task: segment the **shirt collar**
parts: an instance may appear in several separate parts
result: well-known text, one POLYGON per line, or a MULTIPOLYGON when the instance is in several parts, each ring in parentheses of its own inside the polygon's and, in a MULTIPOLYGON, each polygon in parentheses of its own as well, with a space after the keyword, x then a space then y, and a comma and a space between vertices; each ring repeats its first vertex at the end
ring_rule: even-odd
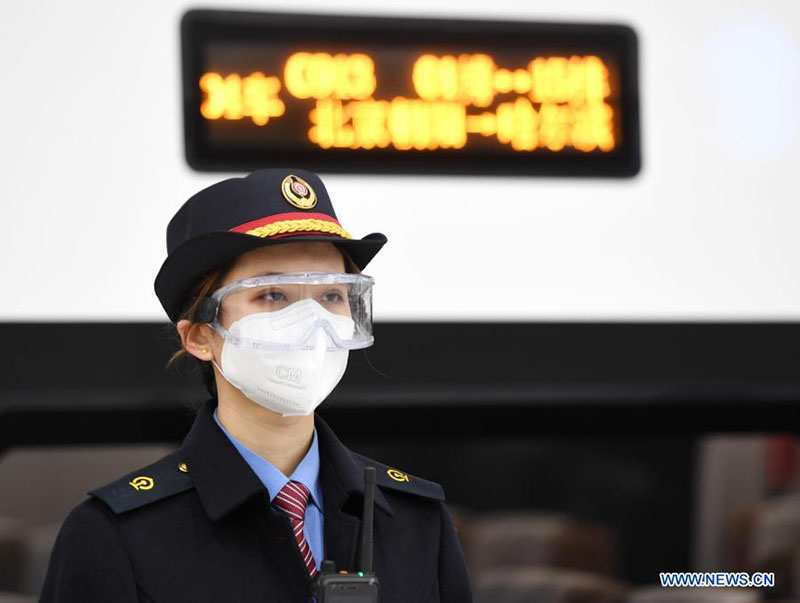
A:
MULTIPOLYGON (((260 493, 266 494, 264 485, 220 427, 216 423, 213 415, 218 399, 214 396, 206 400, 199 411, 189 432, 184 439, 180 449, 201 502, 209 518, 215 522, 260 493)), ((318 482, 321 482, 321 500, 340 510, 352 494, 363 496, 364 490, 363 473, 364 463, 341 442, 322 418, 315 413, 315 430, 317 434, 320 466, 318 482)), ((375 504, 389 514, 393 514, 393 510, 380 488, 376 488, 375 504)))
POLYGON ((316 427, 314 428, 311 446, 292 474, 288 477, 273 465, 242 443, 225 428, 219 421, 217 415, 217 409, 215 406, 213 413, 215 422, 232 443, 266 488, 271 502, 289 480, 300 482, 307 487, 311 495, 311 501, 321 512, 323 508, 321 482, 319 478, 320 463, 317 432, 316 427))

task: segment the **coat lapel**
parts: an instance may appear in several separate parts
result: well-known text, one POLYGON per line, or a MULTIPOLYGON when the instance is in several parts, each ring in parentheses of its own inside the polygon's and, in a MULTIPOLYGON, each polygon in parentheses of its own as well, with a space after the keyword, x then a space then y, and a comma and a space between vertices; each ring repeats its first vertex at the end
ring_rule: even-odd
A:
MULTIPOLYGON (((319 438, 320 476, 322 481, 324 558, 335 562, 337 570, 357 571, 364 487, 363 467, 322 418, 315 413, 315 424, 319 438)), ((182 456, 188 463, 189 471, 206 512, 212 521, 217 521, 256 495, 266 496, 266 489, 214 422, 213 411, 218 402, 213 397, 204 404, 182 446, 182 456)), ((379 487, 375 494, 376 507, 390 517, 394 512, 379 487)))
MULTIPOLYGON (((359 571, 359 545, 364 489, 363 464, 358 462, 348 448, 342 443, 323 419, 317 414, 315 418, 315 424, 319 438, 321 466, 321 475, 323 492, 325 559, 333 560, 336 564, 336 570, 359 571)), ((394 512, 380 489, 376 489, 375 496, 376 508, 381 509, 385 516, 391 516, 394 512)), ((376 523, 378 519, 377 512, 375 518, 376 523)))
POLYGON ((352 486, 348 479, 349 472, 346 457, 342 456, 341 444, 333 440, 331 431, 317 414, 315 420, 320 440, 320 452, 324 515, 324 559, 335 561, 336 570, 356 571, 355 563, 361 522, 359 518, 342 510, 350 497, 352 486))
POLYGON ((256 495, 265 495, 266 489, 258 478, 214 421, 213 412, 217 405, 217 397, 210 397, 202 406, 191 429, 184 440, 181 449, 181 455, 188 465, 188 470, 208 517, 213 521, 217 521, 256 495))

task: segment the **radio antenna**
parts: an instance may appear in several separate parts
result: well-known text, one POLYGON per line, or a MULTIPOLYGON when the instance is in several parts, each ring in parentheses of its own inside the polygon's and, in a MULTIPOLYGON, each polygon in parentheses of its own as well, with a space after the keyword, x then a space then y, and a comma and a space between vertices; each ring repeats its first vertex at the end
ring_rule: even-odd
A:
POLYGON ((371 573, 373 570, 373 517, 375 486, 375 467, 365 467, 364 472, 365 487, 364 502, 362 517, 362 536, 360 566, 359 570, 365 573, 371 573))

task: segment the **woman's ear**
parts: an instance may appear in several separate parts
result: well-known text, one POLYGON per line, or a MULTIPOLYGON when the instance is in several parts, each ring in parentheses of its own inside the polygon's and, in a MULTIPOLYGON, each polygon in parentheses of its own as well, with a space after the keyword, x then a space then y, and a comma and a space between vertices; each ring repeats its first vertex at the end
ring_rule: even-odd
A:
POLYGON ((213 358, 212 342, 210 330, 206 324, 193 322, 187 319, 180 319, 176 325, 184 349, 191 354, 201 360, 208 361, 213 358))

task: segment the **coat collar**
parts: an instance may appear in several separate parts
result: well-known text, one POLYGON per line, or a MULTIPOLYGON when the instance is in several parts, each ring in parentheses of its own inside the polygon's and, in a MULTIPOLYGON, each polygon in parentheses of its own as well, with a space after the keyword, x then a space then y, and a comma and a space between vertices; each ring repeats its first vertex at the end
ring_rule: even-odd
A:
MULTIPOLYGON (((364 467, 371 464, 352 452, 340 441, 331 428, 319 415, 315 413, 315 423, 320 441, 320 455, 323 484, 323 497, 333 496, 332 502, 339 510, 343 507, 350 495, 356 495, 363 500, 364 492, 364 467)), ((389 515, 393 515, 393 509, 380 488, 375 487, 375 504, 389 515)))
POLYGON ((257 494, 263 493, 266 499, 266 490, 259 479, 213 419, 213 412, 217 405, 217 397, 211 397, 205 401, 198 413, 191 428, 183 442, 182 447, 191 477, 205 511, 211 520, 217 521, 257 494))
MULTIPOLYGON (((189 467, 189 473, 206 513, 212 521, 217 521, 258 494, 266 496, 266 491, 262 483, 213 419, 213 412, 217 405, 217 397, 211 397, 204 402, 181 446, 182 455, 189 467)), ((363 473, 364 463, 342 443, 327 424, 319 415, 314 415, 319 441, 323 498, 326 508, 330 507, 338 511, 342 509, 352 494, 362 497, 364 492, 363 473)), ((376 487, 375 504, 389 515, 393 514, 392 508, 380 489, 376 487)))

